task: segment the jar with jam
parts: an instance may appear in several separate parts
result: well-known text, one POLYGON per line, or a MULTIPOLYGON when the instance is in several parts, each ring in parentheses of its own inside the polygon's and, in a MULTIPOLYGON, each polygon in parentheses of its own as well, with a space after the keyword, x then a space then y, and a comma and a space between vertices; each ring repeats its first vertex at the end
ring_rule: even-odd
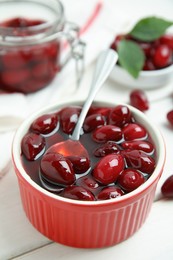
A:
POLYGON ((77 25, 66 21, 63 6, 61 2, 57 0, 51 0, 47 1, 43 0, 5 0, 7 1, 0 0, 0 89, 7 92, 21 92, 27 94, 41 89, 49 85, 53 81, 55 77, 63 68, 70 59, 74 59, 76 63, 80 63, 80 68, 77 64, 78 72, 78 78, 82 68, 85 45, 79 38, 78 33, 79 29, 77 25), (62 55, 64 52, 63 48, 68 49, 66 55, 62 55), (67 56, 62 58, 62 56, 67 56))

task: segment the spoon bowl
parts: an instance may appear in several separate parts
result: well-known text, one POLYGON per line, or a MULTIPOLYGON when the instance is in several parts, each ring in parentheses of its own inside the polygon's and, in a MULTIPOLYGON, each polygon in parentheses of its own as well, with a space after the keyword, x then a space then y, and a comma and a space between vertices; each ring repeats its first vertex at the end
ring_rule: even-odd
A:
POLYGON ((47 151, 47 153, 59 153, 66 157, 69 156, 73 156, 75 154, 76 156, 89 157, 88 154, 87 150, 84 147, 80 142, 81 141, 69 139, 68 140, 61 142, 55 144, 50 147, 47 151))

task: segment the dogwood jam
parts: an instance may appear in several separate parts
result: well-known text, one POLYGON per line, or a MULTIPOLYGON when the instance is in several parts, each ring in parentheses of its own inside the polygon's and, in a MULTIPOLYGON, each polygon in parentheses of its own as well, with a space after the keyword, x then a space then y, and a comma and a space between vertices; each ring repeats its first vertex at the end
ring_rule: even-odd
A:
POLYGON ((86 200, 91 201, 113 199, 126 194, 134 190, 144 183, 151 175, 155 168, 156 162, 156 154, 155 147, 151 138, 144 126, 138 123, 127 106, 123 105, 119 105, 114 107, 105 107, 91 106, 83 125, 83 133, 80 138, 81 145, 87 150, 88 154, 84 156, 78 151, 73 151, 67 155, 65 150, 58 154, 53 145, 63 141, 69 139, 80 114, 81 107, 77 106, 66 107, 52 113, 43 115, 36 119, 31 125, 29 130, 23 138, 21 144, 21 158, 24 168, 31 178, 38 184, 49 191, 64 197, 77 200, 86 200))

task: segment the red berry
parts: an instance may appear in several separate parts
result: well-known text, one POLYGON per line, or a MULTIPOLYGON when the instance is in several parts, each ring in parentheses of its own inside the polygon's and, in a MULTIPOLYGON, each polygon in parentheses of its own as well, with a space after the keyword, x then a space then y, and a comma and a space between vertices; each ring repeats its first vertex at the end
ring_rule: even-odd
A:
POLYGON ((144 151, 146 153, 151 153, 149 154, 153 153, 154 149, 154 147, 152 143, 148 141, 138 140, 134 141, 126 141, 121 144, 121 145, 123 149, 138 150, 144 151))
POLYGON ((46 180, 63 186, 70 185, 74 183, 76 178, 75 175, 71 161, 60 154, 56 153, 47 153, 42 157, 40 165, 41 173, 46 180))
POLYGON ((132 116, 131 117, 131 112, 128 107, 123 105, 118 105, 120 106, 117 106, 111 110, 108 118, 108 123, 111 125, 115 125, 119 127, 121 127, 130 122, 131 122, 132 116))
POLYGON ((100 147, 96 148, 94 152, 94 156, 99 157, 103 157, 109 154, 118 153, 120 152, 120 148, 116 143, 112 141, 109 141, 100 147))
POLYGON ((41 155, 45 147, 45 139, 41 135, 34 133, 28 133, 23 137, 21 146, 23 154, 24 154, 27 159, 28 160, 30 161, 35 160, 41 155))
POLYGON ((169 198, 173 198, 173 175, 172 175, 168 177, 163 184, 161 188, 161 191, 164 197, 169 198))
POLYGON ((120 141, 122 138, 122 132, 120 128, 116 126, 110 125, 106 125, 104 126, 103 126, 97 129, 93 132, 92 137, 94 141, 99 143, 103 143, 107 141, 120 141))
POLYGON ((138 171, 134 169, 125 169, 120 175, 118 178, 118 183, 121 187, 121 188, 127 192, 133 191, 134 190, 139 187, 139 186, 145 182, 145 179, 143 175, 138 171))
POLYGON ((148 155, 144 152, 139 150, 125 150, 121 152, 124 156, 128 167, 133 167, 131 168, 137 169, 144 173, 148 174, 152 174, 155 168, 155 161, 152 157, 148 155))
POLYGON ((113 50, 117 50, 118 45, 121 40, 125 38, 125 35, 121 34, 120 34, 116 36, 114 40, 111 44, 110 48, 115 49, 113 50))
POLYGON ((105 117, 107 117, 109 115, 111 108, 105 107, 99 107, 92 105, 89 110, 87 116, 95 114, 99 114, 105 117))
POLYGON ((41 20, 31 20, 27 19, 29 20, 26 22, 28 22, 28 26, 35 26, 45 23, 45 21, 41 20))
POLYGON ((24 68, 25 69, 19 69, 9 70, 2 72, 2 75, 1 75, 3 83, 8 86, 12 89, 16 90, 15 89, 15 85, 19 85, 24 83, 25 82, 29 79, 31 75, 30 76, 30 72, 29 70, 24 68))
POLYGON ((52 42, 48 44, 46 44, 45 49, 45 56, 49 58, 49 60, 52 59, 52 60, 57 62, 57 57, 59 56, 60 50, 60 45, 59 41, 56 41, 52 42))
POLYGON ((90 132, 97 128, 97 127, 101 126, 105 124, 105 117, 99 114, 93 114, 91 115, 86 117, 85 122, 84 120, 83 128, 85 132, 90 132))
POLYGON ((77 186, 81 186, 94 193, 98 190, 99 186, 100 187, 98 182, 91 176, 87 176, 89 175, 85 176, 84 176, 77 179, 76 184, 77 186))
POLYGON ((170 124, 173 126, 173 110, 169 111, 167 114, 167 118, 170 124))
POLYGON ((133 90, 130 94, 130 104, 140 110, 144 112, 145 111, 149 109, 149 101, 146 94, 143 90, 133 90))
POLYGON ((35 20, 31 19, 33 20, 23 18, 21 17, 17 17, 15 18, 14 18, 7 20, 2 23, 1 22, 1 26, 7 27, 22 28, 26 28, 26 27, 39 25, 45 22, 42 20, 35 20))
POLYGON ((102 189, 99 193, 97 197, 99 199, 97 200, 102 200, 113 199, 121 196, 125 194, 124 193, 122 189, 120 187, 116 186, 109 186, 111 187, 106 187, 102 189))
POLYGON ((54 62, 52 60, 51 62, 46 60, 45 62, 39 63, 38 63, 32 67, 32 75, 35 79, 40 80, 38 79, 50 78, 54 77, 54 76, 56 72, 56 67, 54 62))
POLYGON ((161 68, 165 67, 169 65, 170 65, 172 56, 172 54, 171 50, 167 45, 163 44, 157 47, 153 56, 153 62, 156 67, 161 68))
POLYGON ((124 138, 126 141, 130 141, 139 139, 143 139, 147 137, 147 133, 144 127, 136 123, 131 123, 129 124, 122 129, 122 132, 124 136, 124 138))
POLYGON ((6 25, 7 27, 22 28, 26 28, 28 25, 28 20, 24 18, 18 17, 17 18, 9 19, 10 20, 6 21, 6 25))
POLYGON ((2 59, 3 67, 5 67, 5 69, 12 69, 17 70, 15 69, 21 68, 26 66, 26 61, 25 59, 20 52, 14 51, 9 51, 7 52, 2 55, 2 59))
POLYGON ((43 134, 48 134, 50 133, 57 127, 58 123, 58 118, 57 114, 53 113, 55 114, 46 114, 39 117, 32 123, 31 128, 32 131, 43 134))
POLYGON ((137 42, 144 52, 144 53, 146 57, 150 56, 150 53, 152 45, 150 42, 137 42))
POLYGON ((67 107, 65 108, 59 112, 61 125, 62 127, 63 132, 67 134, 71 134, 78 120, 78 117, 80 113, 81 109, 77 107, 67 107))
POLYGON ((145 60, 145 62, 143 68, 144 71, 151 71, 156 69, 156 68, 151 59, 149 59, 145 60))
POLYGON ((40 45, 35 45, 31 47, 33 48, 29 49, 28 53, 30 58, 30 63, 31 61, 33 65, 34 64, 45 62, 45 59, 47 62, 47 56, 45 56, 45 51, 46 45, 44 44, 40 45))
POLYGON ((71 162, 72 163, 75 174, 80 174, 84 173, 88 171, 90 167, 90 161, 87 157, 77 156, 73 155, 75 156, 69 156, 65 157, 68 158, 71 162))
POLYGON ((83 187, 79 186, 69 186, 65 188, 63 192, 63 196, 66 198, 77 200, 88 201, 94 201, 95 199, 94 195, 88 190, 83 187))
POLYGON ((166 44, 168 46, 173 50, 173 35, 167 35, 169 34, 161 36, 160 41, 162 44, 166 44))
POLYGON ((116 181, 119 175, 124 168, 124 160, 121 154, 111 154, 102 158, 96 165, 93 171, 93 176, 96 180, 97 181, 102 184, 107 185, 116 181))

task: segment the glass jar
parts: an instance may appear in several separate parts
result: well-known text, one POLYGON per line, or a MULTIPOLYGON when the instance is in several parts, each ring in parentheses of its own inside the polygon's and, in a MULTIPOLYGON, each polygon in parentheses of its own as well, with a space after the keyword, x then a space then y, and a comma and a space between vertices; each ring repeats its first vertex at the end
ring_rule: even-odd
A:
MULTIPOLYGON (((0 89, 6 91, 14 92, 31 93, 48 86, 65 65, 70 59, 75 59, 76 63, 80 63, 81 66, 84 53, 84 43, 80 41, 78 34, 79 28, 75 24, 66 22, 63 5, 57 0, 51 0, 47 1, 43 0, 0 0, 0 89), (64 48, 69 50, 65 58, 62 61, 62 51, 64 54, 64 48)), ((82 67, 76 66, 80 72, 82 67)))

